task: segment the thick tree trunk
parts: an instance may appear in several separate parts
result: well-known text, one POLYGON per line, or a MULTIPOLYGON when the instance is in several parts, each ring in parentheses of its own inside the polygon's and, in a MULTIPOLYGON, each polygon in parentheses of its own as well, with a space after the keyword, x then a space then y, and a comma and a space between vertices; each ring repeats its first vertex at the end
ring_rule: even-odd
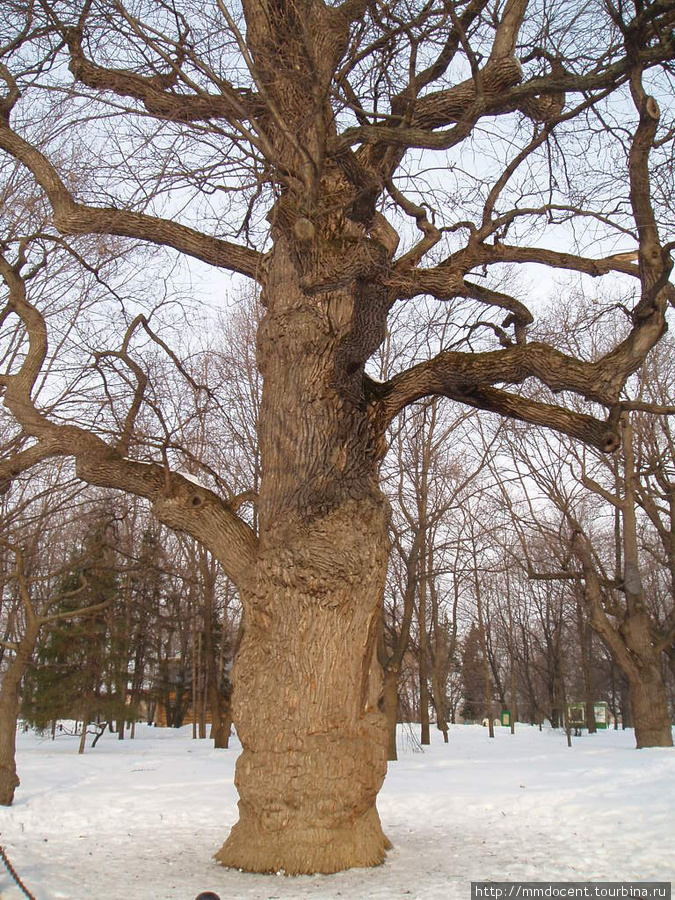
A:
MULTIPOLYGON (((628 682, 628 706, 622 690, 621 707, 623 728, 634 723, 637 748, 674 745, 661 664, 661 652, 654 644, 654 627, 645 599, 642 578, 640 573, 634 486, 635 470, 631 424, 625 413, 622 419, 622 441, 624 461, 624 498, 616 503, 621 509, 623 528, 623 541, 616 556, 619 560, 623 549, 623 590, 626 608, 622 612, 620 625, 616 627, 605 612, 601 584, 593 563, 587 542, 578 543, 586 583, 585 598, 588 606, 590 624, 601 636, 628 682)), ((612 608, 611 616, 616 616, 616 611, 612 608)))
POLYGON ((672 732, 661 665, 661 652, 654 647, 652 622, 647 611, 639 565, 639 554, 635 505, 635 464, 633 446, 633 432, 628 413, 622 417, 622 443, 624 458, 624 485, 625 491, 623 511, 624 541, 624 589, 628 614, 623 623, 621 630, 627 647, 631 654, 631 664, 625 670, 629 683, 629 701, 634 723, 637 748, 653 746, 673 746, 672 732))
MULTIPOLYGON (((217 728, 214 723, 212 724, 210 736, 214 743, 214 749, 229 749, 229 741, 231 734, 232 722, 231 705, 228 699, 222 702, 220 715, 217 728)), ((221 698, 219 693, 219 700, 221 698)))
POLYGON ((596 576, 586 563, 587 594, 591 611, 591 624, 604 639, 628 684, 628 702, 621 686, 621 714, 623 727, 635 726, 636 747, 661 746, 673 746, 673 739, 659 651, 653 646, 651 622, 639 594, 627 594, 632 613, 625 616, 620 629, 614 629, 602 612, 599 589, 596 576))
POLYGON ((217 857, 222 864, 257 872, 328 873, 355 866, 381 864, 389 847, 374 803, 386 773, 387 729, 381 710, 382 674, 376 655, 388 553, 388 504, 376 486, 379 447, 374 446, 363 382, 363 363, 384 336, 375 316, 378 294, 359 297, 357 288, 310 297, 299 287, 297 273, 282 240, 271 257, 266 288, 267 313, 258 331, 258 360, 264 379, 259 428, 263 475, 259 495, 259 544, 256 562, 240 589, 244 614, 244 635, 233 669, 233 717, 243 749, 236 768, 240 818, 217 857), (365 302, 372 321, 358 319, 365 302))
POLYGON ((641 668, 641 678, 629 680, 629 701, 635 728, 636 745, 638 749, 648 747, 673 747, 672 727, 669 715, 664 684, 660 667, 657 661, 641 668))
POLYGON ((235 662, 233 709, 237 730, 244 748, 235 768, 240 818, 217 858, 222 864, 263 872, 284 871, 289 874, 338 871, 351 866, 371 866, 382 862, 389 844, 381 828, 374 802, 386 772, 387 733, 385 720, 378 708, 381 692, 381 675, 375 656, 386 556, 384 503, 371 500, 349 503, 320 521, 320 532, 298 532, 293 541, 288 534, 277 552, 269 552, 258 567, 256 582, 246 594, 245 636, 235 662))

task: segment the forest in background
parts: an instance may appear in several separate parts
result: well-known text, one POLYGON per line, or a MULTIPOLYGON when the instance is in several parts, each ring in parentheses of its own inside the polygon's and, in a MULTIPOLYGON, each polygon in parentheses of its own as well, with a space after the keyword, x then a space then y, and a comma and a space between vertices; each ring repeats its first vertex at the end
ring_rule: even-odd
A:
MULTIPOLYGON (((508 709, 513 720, 569 729, 568 704, 607 702, 613 727, 633 727, 627 675, 617 640, 628 615, 621 601, 627 501, 632 502, 650 626, 660 645, 659 665, 671 718, 675 716, 675 533, 675 444, 669 416, 635 411, 625 426, 630 444, 611 456, 451 405, 431 399, 411 409, 390 434, 383 481, 392 511, 390 534, 392 549, 377 656, 385 672, 384 703, 390 721, 419 723, 421 743, 429 743, 429 724, 447 733, 448 722, 496 720, 508 709), (603 620, 585 583, 584 563, 597 571, 603 620)), ((81 486, 64 463, 18 481, 2 495, 2 670, 25 635, 30 609, 44 620, 22 679, 20 716, 28 725, 49 731, 63 718, 87 723, 90 745, 104 726, 127 738, 138 720, 176 727, 192 721, 194 737, 212 737, 225 748, 231 728, 229 677, 242 621, 237 591, 212 556, 188 536, 177 534, 157 523, 143 501, 81 486), (70 616, 92 606, 91 614, 70 616)), ((255 487, 260 465, 255 437, 260 388, 251 346, 257 309, 254 298, 244 298, 219 333, 229 343, 192 355, 189 377, 198 390, 200 372, 221 372, 210 409, 199 418, 180 412, 181 394, 165 398, 177 412, 173 433, 180 436, 185 476, 214 487, 225 470, 246 504, 246 484, 255 487), (214 409, 227 411, 228 429, 216 440, 214 409), (223 452, 217 459, 207 455, 213 445, 223 452)), ((669 338, 633 383, 637 397, 666 409, 673 405, 675 355, 669 338)), ((592 341, 612 313, 596 302, 584 310, 582 321, 567 322, 570 341, 592 341)), ((388 340, 379 365, 395 365, 397 348, 388 340)), ((564 310, 552 310, 551 318, 564 321, 564 310)), ((249 501, 250 520, 255 524, 255 503, 249 501)))

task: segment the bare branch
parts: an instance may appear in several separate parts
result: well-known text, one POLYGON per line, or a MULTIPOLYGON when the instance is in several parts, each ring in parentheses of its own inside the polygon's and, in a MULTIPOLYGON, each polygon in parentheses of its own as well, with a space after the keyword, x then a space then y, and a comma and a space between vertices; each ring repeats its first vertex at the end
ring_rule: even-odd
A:
POLYGON ((175 222, 128 210, 109 207, 91 207, 77 202, 68 190, 54 167, 43 154, 13 131, 7 122, 0 118, 0 148, 28 168, 49 199, 54 213, 54 224, 62 234, 107 234, 134 238, 170 247, 214 266, 231 270, 255 279, 262 278, 264 270, 264 256, 257 251, 210 236, 175 222))

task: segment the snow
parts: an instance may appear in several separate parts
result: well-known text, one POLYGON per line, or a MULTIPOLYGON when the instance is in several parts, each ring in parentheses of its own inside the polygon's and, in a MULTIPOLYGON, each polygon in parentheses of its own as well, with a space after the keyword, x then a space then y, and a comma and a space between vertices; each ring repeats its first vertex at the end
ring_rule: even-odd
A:
POLYGON ((197 476, 193 475, 187 471, 182 469, 178 469, 177 473, 189 482, 203 489, 210 490, 197 476))
MULTIPOLYGON (((432 746, 421 753, 406 727, 400 730, 400 761, 392 763, 377 804, 385 831, 395 845, 383 867, 351 871, 331 876, 258 876, 220 868, 211 860, 237 816, 233 771, 238 745, 228 751, 214 751, 209 740, 192 741, 190 728, 166 730, 140 725, 132 742, 106 734, 95 748, 78 757, 76 737, 58 734, 55 741, 26 732, 18 735, 18 769, 22 781, 12 808, 0 808, 0 841, 28 889, 40 900, 99 898, 103 900, 193 900, 201 891, 212 890, 224 900, 338 900, 393 900, 468 900, 471 881, 555 880, 668 881, 675 879, 675 750, 667 749, 635 750, 633 731, 609 731, 574 739, 570 750, 562 733, 520 725, 513 737, 508 729, 496 728, 493 741, 482 726, 451 726, 448 745, 434 732, 432 746)), ((0 873, 0 899, 7 900, 23 897, 4 869, 0 873)))

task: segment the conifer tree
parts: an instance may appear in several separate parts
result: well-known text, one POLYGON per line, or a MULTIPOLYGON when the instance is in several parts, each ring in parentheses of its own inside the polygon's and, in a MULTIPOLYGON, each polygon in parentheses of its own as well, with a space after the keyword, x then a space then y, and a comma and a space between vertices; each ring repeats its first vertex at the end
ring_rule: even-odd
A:
POLYGON ((483 719, 486 711, 484 666, 484 662, 478 626, 473 622, 463 644, 461 658, 462 691, 464 700, 461 713, 465 720, 474 721, 483 719))
POLYGON ((81 551, 73 559, 72 569, 63 579, 58 592, 67 596, 53 609, 53 614, 73 613, 77 609, 106 603, 107 607, 83 619, 65 618, 55 621, 38 650, 33 671, 27 679, 22 713, 28 722, 38 728, 45 729, 56 719, 75 719, 85 724, 96 718, 111 721, 124 705, 125 697, 119 698, 111 690, 111 664, 115 657, 115 636, 109 624, 115 620, 114 605, 119 597, 119 580, 114 563, 114 554, 109 543, 109 530, 105 523, 99 523, 85 541, 81 551), (83 582, 87 586, 75 596, 71 596, 83 582))

